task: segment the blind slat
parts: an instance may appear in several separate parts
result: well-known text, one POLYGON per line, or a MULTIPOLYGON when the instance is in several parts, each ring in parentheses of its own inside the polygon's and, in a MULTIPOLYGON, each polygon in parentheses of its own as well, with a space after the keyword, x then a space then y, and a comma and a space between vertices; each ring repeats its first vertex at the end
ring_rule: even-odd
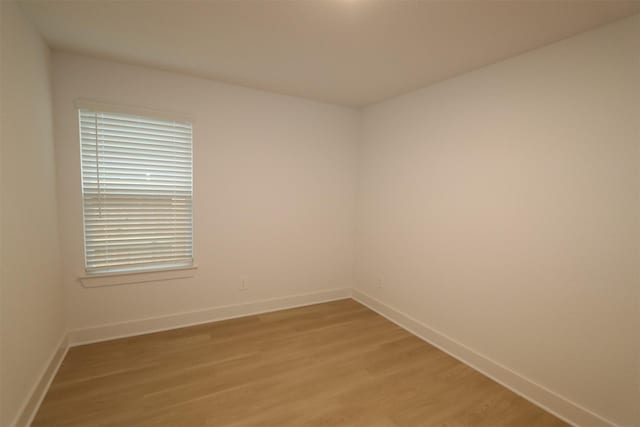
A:
POLYGON ((83 168, 86 163, 90 163, 96 167, 105 166, 134 166, 142 170, 146 167, 157 167, 161 170, 170 170, 191 171, 191 162, 176 161, 172 162, 164 161, 166 162, 148 159, 124 158, 121 159, 117 158, 101 158, 98 162, 95 158, 82 155, 83 168))
MULTIPOLYGON (((99 119, 100 128, 106 131, 115 131, 133 133, 141 133, 162 135, 170 133, 170 134, 183 135, 191 135, 191 131, 187 129, 182 129, 172 126, 168 127, 149 125, 140 125, 124 122, 105 119, 99 119)), ((80 119, 84 129, 88 131, 95 131, 96 129, 95 122, 89 118, 84 119, 80 119)))
MULTIPOLYGON (((149 246, 173 243, 174 244, 190 244, 191 240, 189 239, 178 239, 173 238, 169 239, 164 239, 148 240, 140 239, 134 240, 130 239, 125 241, 114 241, 108 248, 121 248, 128 245, 136 245, 140 246, 145 245, 149 246)), ((87 250, 91 250, 103 248, 106 246, 100 242, 95 242, 87 246, 87 250)))
POLYGON ((139 269, 144 269, 165 268, 171 266, 190 265, 192 260, 191 258, 182 258, 176 257, 174 258, 167 258, 160 262, 156 260, 136 260, 118 263, 116 268, 113 267, 114 263, 98 263, 86 269, 89 272, 95 272, 114 271, 128 269, 128 267, 140 267, 139 269))
POLYGON ((191 130, 191 124, 189 123, 178 122, 153 119, 139 116, 135 116, 104 112, 96 112, 86 109, 80 109, 80 117, 85 118, 109 121, 110 120, 114 122, 132 124, 136 125, 141 124, 149 126, 173 127, 191 130))
POLYGON ((88 272, 104 272, 121 270, 150 269, 191 263, 193 258, 192 167, 192 127, 189 123, 166 121, 136 116, 80 109, 79 113, 84 209, 85 267, 88 272))
MULTIPOLYGON (((134 150, 138 151, 153 148, 156 153, 161 154, 167 154, 171 156, 181 155, 191 155, 190 147, 182 148, 172 139, 167 139, 166 143, 161 144, 162 140, 157 138, 150 139, 154 144, 148 143, 140 144, 137 135, 119 138, 102 134, 99 135, 97 143, 102 150, 113 149, 130 150, 134 150)), ((92 136, 82 132, 82 136, 86 139, 91 139, 92 136)), ((84 152, 90 154, 93 152, 88 149, 84 152)))

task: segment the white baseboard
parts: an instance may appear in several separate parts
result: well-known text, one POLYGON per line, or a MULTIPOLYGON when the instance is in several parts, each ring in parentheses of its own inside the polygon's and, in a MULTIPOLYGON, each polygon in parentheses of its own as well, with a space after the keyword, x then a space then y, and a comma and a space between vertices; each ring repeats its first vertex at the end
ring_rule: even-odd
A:
POLYGON ((32 387, 20 410, 11 424, 12 427, 25 427, 31 424, 54 378, 58 371, 61 364, 64 359, 69 348, 67 333, 65 332, 62 336, 45 366, 39 376, 37 381, 32 387))
POLYGON ((354 288, 352 298, 373 310, 399 326, 457 359, 519 395, 569 423, 575 426, 592 427, 616 427, 616 424, 604 418, 560 395, 536 383, 500 364, 480 354, 473 350, 394 308, 368 295, 360 290, 354 288))
POLYGON ((70 346, 74 346, 113 339, 145 334, 223 320, 257 314, 348 298, 351 297, 351 288, 340 288, 305 294, 269 299, 246 303, 216 307, 208 309, 181 313, 159 317, 140 319, 124 322, 107 324, 89 328, 70 330, 68 333, 70 346))

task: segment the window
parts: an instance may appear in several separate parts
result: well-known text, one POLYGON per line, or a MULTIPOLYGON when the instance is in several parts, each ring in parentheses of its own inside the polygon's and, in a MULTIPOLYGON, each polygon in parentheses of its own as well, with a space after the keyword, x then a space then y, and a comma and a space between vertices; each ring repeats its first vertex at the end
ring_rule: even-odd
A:
POLYGON ((84 225, 85 270, 89 273, 101 273, 152 270, 193 265, 192 170, 192 124, 185 122, 173 121, 79 108, 84 225))

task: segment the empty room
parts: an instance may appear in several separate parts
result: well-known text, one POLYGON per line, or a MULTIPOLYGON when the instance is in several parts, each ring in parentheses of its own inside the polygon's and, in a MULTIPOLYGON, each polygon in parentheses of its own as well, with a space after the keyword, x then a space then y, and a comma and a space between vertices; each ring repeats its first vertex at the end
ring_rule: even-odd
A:
POLYGON ((640 0, 0 0, 0 427, 52 426, 305 427, 640 427, 640 0))

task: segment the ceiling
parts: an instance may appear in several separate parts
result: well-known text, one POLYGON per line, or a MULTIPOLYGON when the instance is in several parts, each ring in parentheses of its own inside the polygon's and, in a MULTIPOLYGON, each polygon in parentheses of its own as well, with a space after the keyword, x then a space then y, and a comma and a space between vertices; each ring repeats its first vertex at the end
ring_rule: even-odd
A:
POLYGON ((105 1, 100 0, 21 0, 20 4, 50 46, 57 49, 165 69, 250 87, 353 107, 361 107, 410 91, 639 12, 640 1, 609 0, 503 1, 473 0, 466 1, 390 0, 214 0, 210 1, 158 0, 105 1))

